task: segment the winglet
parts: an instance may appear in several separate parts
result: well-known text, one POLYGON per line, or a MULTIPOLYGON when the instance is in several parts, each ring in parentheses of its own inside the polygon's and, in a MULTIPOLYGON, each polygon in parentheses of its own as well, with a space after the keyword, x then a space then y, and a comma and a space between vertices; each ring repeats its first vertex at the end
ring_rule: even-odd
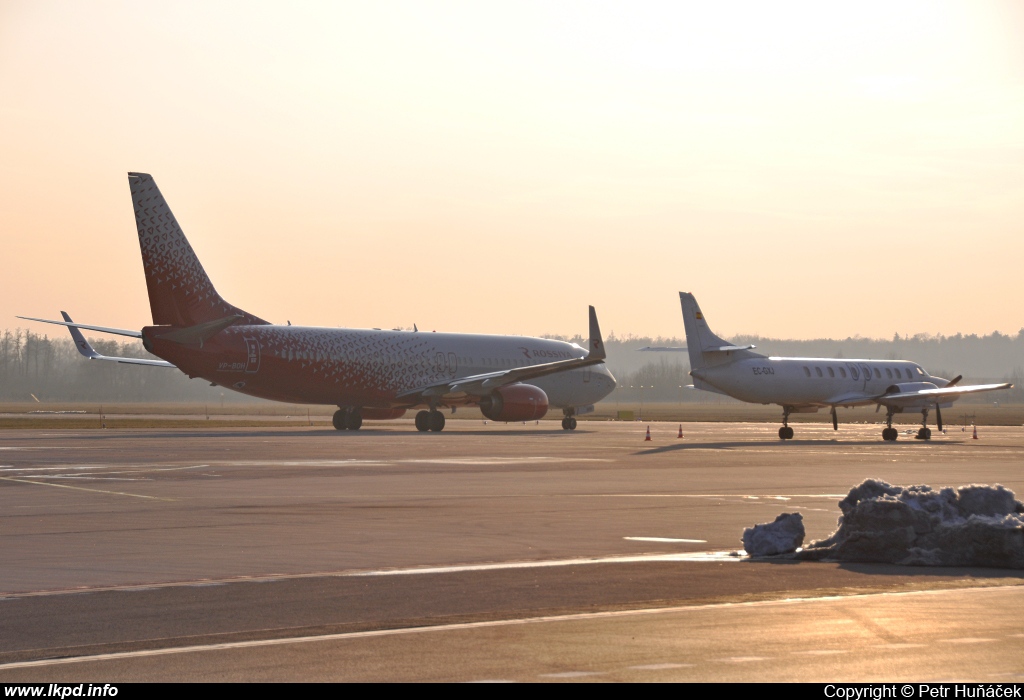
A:
POLYGON ((589 351, 587 359, 596 360, 602 360, 606 358, 605 348, 599 326, 595 308, 591 305, 589 308, 589 351))
MULTIPOLYGON (((79 328, 72 325, 67 325, 69 330, 77 348, 82 355, 90 359, 100 356, 91 345, 84 337, 79 328)), ((67 312, 61 310, 61 314, 67 324, 71 324, 73 321, 67 312)))

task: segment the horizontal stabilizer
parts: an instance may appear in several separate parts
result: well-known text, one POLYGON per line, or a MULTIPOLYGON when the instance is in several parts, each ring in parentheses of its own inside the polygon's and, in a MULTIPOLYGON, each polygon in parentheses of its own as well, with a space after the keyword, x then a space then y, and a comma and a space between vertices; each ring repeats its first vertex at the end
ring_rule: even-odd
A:
POLYGON ((753 345, 738 346, 734 345, 725 345, 723 346, 706 348, 702 349, 702 352, 709 353, 730 352, 754 349, 757 346, 753 345))
POLYGON ((76 328, 137 338, 142 338, 142 333, 138 331, 97 326, 75 323, 68 321, 63 322, 36 318, 16 316, 20 319, 59 325, 71 328, 76 328))
POLYGON ((638 351, 657 352, 687 352, 688 348, 684 346, 648 346, 638 349, 638 351))

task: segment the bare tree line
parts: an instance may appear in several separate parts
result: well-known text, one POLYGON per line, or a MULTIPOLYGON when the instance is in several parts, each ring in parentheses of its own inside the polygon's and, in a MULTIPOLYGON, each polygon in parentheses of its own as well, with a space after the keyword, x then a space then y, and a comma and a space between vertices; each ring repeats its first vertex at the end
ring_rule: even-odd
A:
MULTIPOLYGON (((0 400, 38 402, 65 401, 200 401, 209 402, 220 401, 223 389, 211 387, 200 379, 190 380, 178 370, 128 365, 88 360, 81 356, 70 337, 52 338, 21 329, 0 332, 0 400)), ((142 346, 141 342, 132 340, 122 342, 106 339, 89 339, 99 354, 117 357, 140 357, 154 359, 142 346)), ((249 399, 233 392, 226 392, 225 398, 249 399)))
MULTIPOLYGON (((135 366, 85 360, 68 337, 53 338, 20 329, 0 331, 0 401, 194 401, 209 402, 254 400, 198 379, 191 380, 178 370, 135 366)), ((1024 330, 1013 337, 996 332, 985 336, 896 336, 890 340, 858 338, 793 341, 747 336, 731 338, 738 344, 756 344, 758 351, 769 355, 788 356, 887 359, 904 359, 918 362, 933 374, 950 378, 961 373, 968 382, 1013 381, 1016 389, 998 395, 1003 402, 1024 401, 1024 330)), ((611 335, 605 339, 609 367, 618 380, 619 388, 608 400, 637 401, 706 401, 705 394, 684 388, 690 383, 687 352, 644 352, 639 349, 650 346, 685 347, 684 339, 611 335)), ((137 340, 89 339, 99 353, 103 355, 152 358, 137 340)), ((586 338, 563 338, 586 346, 586 338)))

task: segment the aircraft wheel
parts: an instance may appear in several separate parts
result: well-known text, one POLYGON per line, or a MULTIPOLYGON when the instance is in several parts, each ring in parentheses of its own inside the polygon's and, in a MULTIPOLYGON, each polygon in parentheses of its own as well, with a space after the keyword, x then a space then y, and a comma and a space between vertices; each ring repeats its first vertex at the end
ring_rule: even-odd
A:
POLYGON ((434 410, 428 413, 429 429, 434 432, 440 432, 444 429, 445 423, 445 416, 439 411, 434 410))
POLYGON ((780 439, 784 440, 788 440, 793 438, 794 432, 792 428, 784 426, 779 429, 779 435, 780 439))
POLYGON ((577 426, 577 422, 574 416, 567 416, 562 419, 562 429, 568 431, 575 430, 577 426))
POLYGON ((347 430, 346 419, 346 410, 341 409, 333 413, 332 422, 336 430, 347 430))
POLYGON ((930 440, 931 436, 931 432, 929 428, 925 427, 921 427, 914 439, 923 440, 930 440))
POLYGON ((348 430, 356 431, 360 429, 362 424, 361 412, 354 410, 347 413, 346 420, 346 426, 348 430))
POLYGON ((429 430, 430 412, 425 410, 420 410, 415 417, 415 425, 417 430, 421 432, 425 432, 429 430))
POLYGON ((888 441, 896 441, 898 437, 898 431, 894 428, 887 428, 882 431, 883 440, 888 441))
POLYGON ((568 430, 568 417, 563 417, 562 421, 561 422, 561 426, 563 430, 568 430))

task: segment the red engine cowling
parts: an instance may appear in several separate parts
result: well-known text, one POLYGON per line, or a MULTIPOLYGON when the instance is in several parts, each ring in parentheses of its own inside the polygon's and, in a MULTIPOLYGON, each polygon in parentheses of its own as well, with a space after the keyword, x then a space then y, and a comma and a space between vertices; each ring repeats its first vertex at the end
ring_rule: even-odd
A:
POLYGON ((545 392, 538 387, 526 384, 512 384, 497 389, 489 395, 481 398, 479 404, 482 413, 491 420, 508 422, 534 420, 542 418, 548 410, 548 398, 545 392))
POLYGON ((407 410, 403 408, 381 408, 363 407, 360 412, 363 419, 370 420, 392 420, 402 417, 407 410))

